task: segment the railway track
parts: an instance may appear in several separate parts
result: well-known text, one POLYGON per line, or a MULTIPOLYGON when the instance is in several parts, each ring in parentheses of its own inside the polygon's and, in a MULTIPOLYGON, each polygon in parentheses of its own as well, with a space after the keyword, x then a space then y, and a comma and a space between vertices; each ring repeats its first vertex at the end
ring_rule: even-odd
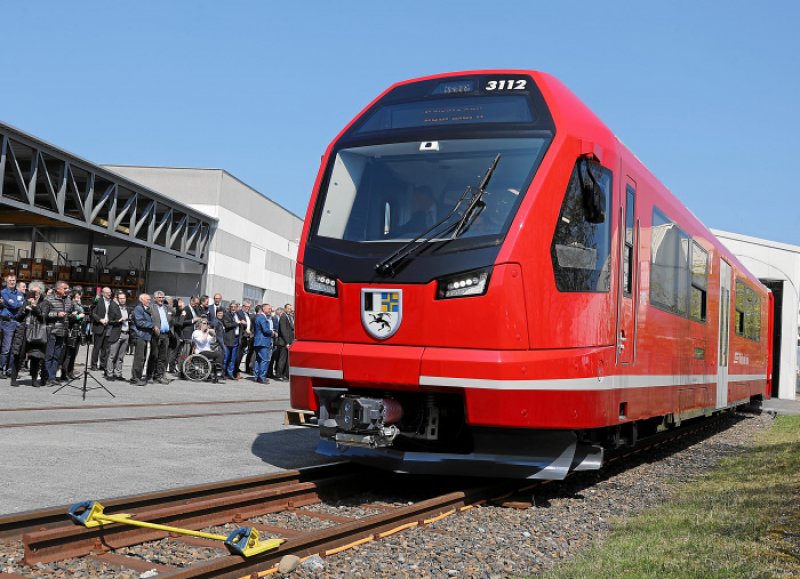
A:
POLYGON ((77 410, 86 411, 104 409, 153 408, 158 408, 180 406, 204 406, 211 405, 216 406, 250 404, 253 403, 287 403, 291 400, 283 398, 278 398, 274 399, 256 399, 209 401, 169 402, 147 403, 131 403, 64 406, 26 407, 0 408, 0 414, 8 412, 33 412, 56 411, 70 411, 77 410))
POLYGON ((267 400, 224 401, 220 402, 212 401, 181 402, 146 404, 109 404, 90 406, 46 407, 0 409, 0 415, 7 412, 12 413, 48 413, 48 419, 24 422, 14 422, 0 423, 0 429, 11 429, 54 426, 99 424, 111 422, 132 422, 158 420, 170 420, 260 414, 284 414, 286 410, 265 408, 259 409, 252 409, 253 404, 284 404, 289 401, 285 399, 267 400), (109 410, 150 408, 161 409, 189 407, 191 406, 207 407, 212 406, 217 409, 221 406, 248 406, 248 410, 221 410, 213 412, 200 412, 181 414, 88 418, 72 419, 51 419, 52 414, 59 415, 61 411, 82 411, 109 410))
MULTIPOLYGON (((115 524, 92 528, 73 525, 66 517, 67 506, 0 518, 0 537, 7 541, 23 541, 25 565, 32 566, 62 561, 69 570, 69 559, 87 558, 110 569, 124 568, 140 572, 156 569, 160 577, 254 577, 273 573, 283 558, 291 554, 301 559, 314 555, 327 557, 353 546, 386 537, 401 531, 433 522, 477 505, 488 504, 520 508, 533 506, 516 498, 531 495, 530 491, 542 483, 527 481, 473 481, 465 488, 463 479, 457 481, 438 478, 407 477, 369 470, 352 464, 339 463, 270 475, 101 502, 107 513, 130 513, 138 520, 197 530, 223 533, 242 526, 256 528, 262 537, 281 537, 287 540, 273 550, 248 558, 227 552, 221 543, 154 530, 115 524), (189 550, 188 560, 193 559, 192 549, 205 551, 195 562, 175 564, 153 563, 166 558, 157 555, 159 549, 179 542, 189 550), (349 499, 357 512, 353 517, 327 514, 323 505, 349 499), (402 500, 385 499, 384 489, 403 489, 402 500), (147 544, 149 557, 142 557, 135 546, 147 544)), ((657 435, 636 450, 614 452, 611 460, 617 460, 703 429, 713 429, 717 421, 701 421, 689 427, 657 435)))

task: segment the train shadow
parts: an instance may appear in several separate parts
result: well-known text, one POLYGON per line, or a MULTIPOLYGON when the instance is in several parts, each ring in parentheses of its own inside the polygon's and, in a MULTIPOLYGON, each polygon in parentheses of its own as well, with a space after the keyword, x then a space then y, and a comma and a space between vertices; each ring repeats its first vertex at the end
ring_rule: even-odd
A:
MULTIPOLYGON (((676 457, 683 451, 754 417, 744 414, 731 414, 721 423, 710 429, 703 429, 663 443, 653 448, 646 448, 606 464, 600 470, 573 473, 567 479, 536 487, 524 496, 513 491, 509 501, 531 502, 531 506, 541 509, 556 507, 565 499, 596 500, 596 487, 605 483, 616 485, 614 478, 635 471, 639 466, 673 460, 690 460, 703 463, 704 459, 676 457)), ((332 462, 329 458, 314 453, 318 440, 318 430, 311 428, 293 428, 258 434, 250 450, 264 462, 278 468, 293 469, 332 462)), ((436 494, 463 489, 466 480, 462 477, 399 474, 368 468, 368 477, 383 496, 389 488, 395 499, 401 501, 418 500, 424 495, 432 496, 436 494)), ((701 464, 701 470, 712 467, 721 457, 741 452, 741 447, 718 442, 707 464, 701 464)), ((698 468, 690 469, 689 474, 682 474, 681 469, 665 468, 664 477, 677 484, 697 477, 698 468)), ((503 479, 477 477, 471 480, 475 486, 494 485, 503 479)), ((510 486, 518 486, 522 481, 508 481, 510 486)))
POLYGON ((251 452, 266 463, 279 468, 292 469, 331 462, 329 458, 318 455, 314 452, 319 439, 318 430, 311 428, 290 428, 258 434, 251 445, 251 452))

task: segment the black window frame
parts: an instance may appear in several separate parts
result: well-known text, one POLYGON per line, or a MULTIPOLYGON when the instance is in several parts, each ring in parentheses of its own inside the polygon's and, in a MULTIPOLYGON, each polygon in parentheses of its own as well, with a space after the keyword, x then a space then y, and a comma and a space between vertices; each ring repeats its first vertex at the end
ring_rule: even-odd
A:
POLYGON ((761 296, 746 282, 742 279, 737 277, 736 282, 735 322, 734 327, 736 335, 755 342, 760 342, 761 322, 761 296))
MULTIPOLYGON (((574 165, 566 189, 563 196, 551 242, 551 260, 556 288, 560 293, 609 293, 611 288, 611 278, 613 270, 613 253, 612 249, 613 215, 611 209, 613 205, 613 171, 599 163, 586 157, 578 157, 574 165), (560 265, 557 246, 558 237, 565 227, 572 225, 571 220, 565 218, 565 212, 569 207, 570 196, 581 196, 581 169, 585 162, 590 173, 587 178, 593 178, 604 192, 605 212, 603 221, 595 225, 605 224, 606 228, 604 243, 606 251, 601 259, 595 259, 595 264, 603 262, 603 266, 598 269, 578 268, 570 268, 560 265), (593 274, 584 273, 589 271, 593 274)), ((592 249, 586 246, 581 249, 592 249)))
POLYGON ((695 322, 704 323, 707 321, 708 272, 709 252, 699 244, 696 240, 692 239, 690 246, 690 254, 689 258, 690 272, 689 305, 689 318, 695 322), (703 271, 699 277, 694 269, 695 261, 694 255, 698 251, 703 253, 705 257, 703 271), (695 317, 692 305, 694 295, 699 295, 699 316, 695 317))
MULTIPOLYGON (((689 266, 691 262, 691 246, 692 238, 673 220, 662 210, 654 205, 651 224, 651 243, 650 272, 649 290, 650 304, 661 310, 683 318, 689 318, 690 302, 690 284, 691 270, 689 266), (659 225, 671 225, 677 233, 677 239, 679 244, 685 241, 687 245, 686 254, 686 266, 679 269, 675 263, 676 275, 682 275, 686 277, 685 283, 680 284, 680 277, 675 278, 674 282, 670 280, 669 289, 675 289, 675 307, 654 297, 654 289, 653 276, 657 266, 667 268, 673 267, 673 264, 655 263, 656 254, 653 250, 652 234, 656 221, 656 215, 664 221, 659 225), (680 309, 682 295, 685 301, 685 310, 680 309)), ((676 257, 682 248, 675 247, 676 257)))
POLYGON ((623 258, 623 277, 622 282, 624 297, 632 297, 633 284, 634 260, 635 255, 634 246, 635 188, 631 185, 627 183, 626 188, 625 222, 624 225, 625 231, 624 235, 623 258))

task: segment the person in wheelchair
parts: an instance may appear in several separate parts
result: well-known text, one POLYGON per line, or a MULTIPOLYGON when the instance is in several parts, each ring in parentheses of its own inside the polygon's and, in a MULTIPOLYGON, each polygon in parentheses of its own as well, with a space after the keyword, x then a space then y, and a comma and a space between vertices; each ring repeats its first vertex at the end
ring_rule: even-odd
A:
POLYGON ((213 383, 218 383, 222 377, 224 382, 224 375, 222 374, 223 352, 217 339, 215 330, 210 328, 208 320, 204 318, 200 321, 198 329, 193 332, 192 337, 192 345, 193 353, 202 355, 210 361, 212 365, 211 379, 213 383))

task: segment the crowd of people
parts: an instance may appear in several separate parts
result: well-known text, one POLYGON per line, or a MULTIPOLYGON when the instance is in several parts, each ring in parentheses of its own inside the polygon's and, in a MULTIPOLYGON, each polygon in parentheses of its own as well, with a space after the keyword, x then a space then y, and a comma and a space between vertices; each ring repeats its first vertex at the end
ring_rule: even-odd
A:
POLYGON ((290 303, 273 311, 271 304, 253 304, 249 301, 224 303, 221 293, 214 294, 212 303, 207 295, 191 297, 188 303, 179 298, 174 300, 160 291, 139 295, 136 305, 127 303, 127 296, 123 290, 115 293, 108 287, 103 287, 89 308, 83 306, 83 288, 60 281, 50 288, 37 281, 28 284, 9 274, 0 293, 0 379, 10 378, 12 386, 18 386, 20 370, 29 369, 33 387, 55 386, 76 378, 75 363, 81 346, 91 347, 90 371, 103 372, 107 381, 128 380, 134 385, 143 386, 149 383, 168 384, 170 374, 178 376, 182 373, 182 361, 194 352, 209 359, 212 365, 210 380, 215 383, 241 379, 246 372, 257 382, 266 384, 270 380, 287 381, 289 373, 288 351, 294 340, 294 309, 290 303), (127 379, 123 374, 123 360, 128 353, 133 355, 131 374, 127 379))

